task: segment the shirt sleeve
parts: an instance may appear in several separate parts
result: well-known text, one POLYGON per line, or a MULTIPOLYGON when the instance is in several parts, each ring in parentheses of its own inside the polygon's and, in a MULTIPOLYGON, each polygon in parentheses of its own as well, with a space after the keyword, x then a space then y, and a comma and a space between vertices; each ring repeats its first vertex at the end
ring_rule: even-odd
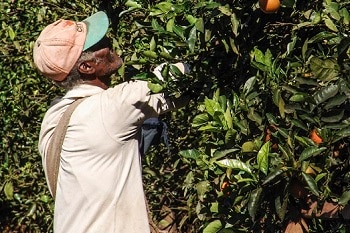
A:
POLYGON ((147 118, 156 117, 160 114, 167 112, 176 108, 174 102, 164 96, 164 94, 152 94, 145 81, 138 81, 131 81, 120 84, 112 88, 110 88, 103 93, 101 97, 100 104, 102 120, 105 124, 106 131, 110 131, 113 136, 125 140, 136 134, 138 129, 147 118))

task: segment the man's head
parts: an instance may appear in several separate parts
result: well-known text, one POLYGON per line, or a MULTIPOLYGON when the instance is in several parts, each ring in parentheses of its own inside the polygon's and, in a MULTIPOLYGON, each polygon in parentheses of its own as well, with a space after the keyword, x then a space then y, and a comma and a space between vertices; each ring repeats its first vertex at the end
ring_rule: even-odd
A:
POLYGON ((122 62, 120 58, 115 53, 111 51, 111 45, 109 41, 105 36, 108 29, 109 23, 107 15, 103 12, 98 12, 81 22, 61 19, 45 27, 39 36, 34 46, 34 61, 38 69, 43 75, 69 89, 77 83, 82 82, 85 78, 89 81, 99 77, 104 77, 109 76, 117 70, 121 66, 122 62))

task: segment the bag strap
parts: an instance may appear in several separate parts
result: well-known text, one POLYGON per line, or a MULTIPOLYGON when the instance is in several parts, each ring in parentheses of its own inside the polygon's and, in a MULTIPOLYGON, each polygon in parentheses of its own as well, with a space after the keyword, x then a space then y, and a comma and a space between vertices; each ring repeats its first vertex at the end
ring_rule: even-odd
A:
POLYGON ((69 121, 72 114, 75 109, 86 97, 84 98, 80 98, 74 101, 67 109, 62 116, 59 122, 54 131, 50 142, 48 148, 46 159, 46 170, 48 183, 51 194, 54 200, 56 195, 57 181, 59 169, 60 161, 60 155, 62 150, 62 146, 68 126, 69 121))

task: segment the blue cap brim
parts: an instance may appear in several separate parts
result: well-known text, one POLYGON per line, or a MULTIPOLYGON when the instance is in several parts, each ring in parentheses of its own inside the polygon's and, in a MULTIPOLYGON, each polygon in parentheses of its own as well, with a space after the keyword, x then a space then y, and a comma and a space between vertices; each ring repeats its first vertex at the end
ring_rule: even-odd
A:
POLYGON ((109 21, 108 17, 105 12, 101 11, 100 11, 83 20, 83 21, 87 26, 87 34, 83 49, 83 51, 84 51, 99 42, 105 35, 108 29, 109 25, 109 21))

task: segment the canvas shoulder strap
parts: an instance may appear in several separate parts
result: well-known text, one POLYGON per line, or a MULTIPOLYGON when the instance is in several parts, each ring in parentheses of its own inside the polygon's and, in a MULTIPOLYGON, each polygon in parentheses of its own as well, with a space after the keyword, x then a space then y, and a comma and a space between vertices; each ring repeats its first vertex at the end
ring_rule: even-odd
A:
POLYGON ((63 140, 64 140, 70 118, 75 109, 86 97, 84 98, 80 98, 74 101, 67 109, 64 113, 54 131, 48 149, 47 154, 46 165, 45 163, 46 168, 48 183, 51 194, 54 199, 55 199, 57 183, 58 174, 60 162, 60 156, 62 148, 63 140))

